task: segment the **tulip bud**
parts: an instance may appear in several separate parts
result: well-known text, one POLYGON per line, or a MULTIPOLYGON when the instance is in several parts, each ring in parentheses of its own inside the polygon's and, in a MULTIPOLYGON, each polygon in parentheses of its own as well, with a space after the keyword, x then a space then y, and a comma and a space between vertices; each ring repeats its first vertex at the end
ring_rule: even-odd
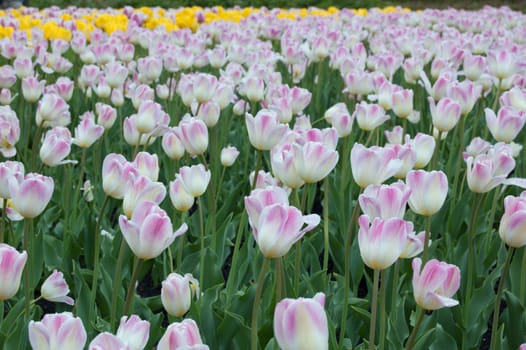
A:
POLYGON ((70 290, 64 278, 63 273, 56 270, 54 270, 52 274, 44 281, 41 287, 41 296, 45 299, 52 302, 61 302, 65 303, 69 305, 73 305, 74 301, 72 298, 67 296, 70 290))
POLYGON ((18 290, 22 274, 27 258, 27 254, 25 251, 20 253, 14 248, 6 244, 0 243, 0 301, 6 300, 14 296, 18 290))
POLYGON ((29 340, 32 348, 36 350, 45 349, 58 349, 63 350, 83 349, 87 339, 87 335, 83 325, 81 319, 73 316, 70 312, 65 312, 61 313, 49 314, 44 315, 42 321, 36 322, 32 320, 29 323, 29 340))
POLYGON ((520 197, 508 196, 504 199, 504 213, 501 219, 499 229, 499 234, 502 240, 509 246, 515 248, 519 248, 526 245, 526 192, 523 192, 520 197))
POLYGON ((240 152, 238 151, 236 147, 232 146, 229 146, 222 149, 220 157, 221 161, 221 164, 225 167, 231 167, 239 155, 240 152))
POLYGON ((448 187, 448 183, 446 175, 441 171, 434 171, 428 172, 421 170, 414 170, 407 173, 406 180, 407 186, 412 190, 409 200, 409 205, 412 211, 420 215, 430 216, 439 211, 443 204, 447 195, 448 187))
POLYGON ((41 214, 49 202, 52 196, 54 188, 53 178, 34 173, 25 174, 24 180, 20 181, 13 177, 8 180, 9 188, 14 207, 24 218, 33 218, 41 214))
POLYGON ((329 341, 328 326, 327 316, 323 308, 325 303, 325 295, 322 293, 318 293, 311 299, 307 298, 289 299, 289 298, 281 300, 276 306, 274 314, 274 335, 281 349, 286 350, 327 350, 329 341))
POLYGON ((413 277, 412 282, 414 293, 416 303, 425 310, 434 310, 446 307, 450 307, 458 305, 458 301, 451 298, 460 287, 460 270, 457 266, 433 259, 427 262, 421 271, 422 262, 420 258, 415 258, 412 263, 413 273, 413 277))
POLYGON ((202 350, 207 350, 210 348, 203 344, 196 322, 191 319, 184 319, 182 322, 178 322, 170 324, 158 343, 157 350, 181 350, 185 349, 202 350))
POLYGON ((210 181, 211 175, 211 171, 205 169, 204 165, 200 164, 198 165, 194 165, 190 167, 186 166, 180 168, 179 173, 180 174, 176 174, 176 178, 179 178, 183 185, 187 193, 194 197, 198 197, 202 195, 206 190, 210 181))
POLYGON ((350 157, 351 163, 352 174, 355 181, 361 188, 364 188, 371 184, 375 184, 379 185, 392 176, 401 168, 401 162, 398 158, 397 160, 395 151, 392 149, 375 146, 368 148, 358 143, 356 143, 352 148, 350 157))
POLYGON ((23 163, 15 161, 0 162, 0 198, 8 199, 12 198, 9 192, 8 181, 10 177, 15 177, 18 182, 20 182, 23 180, 25 171, 23 163))
POLYGON ((176 273, 170 273, 164 282, 162 282, 161 295, 161 300, 164 308, 170 316, 182 317, 190 310, 192 295, 196 295, 199 299, 199 282, 190 274, 186 274, 182 276, 176 273))

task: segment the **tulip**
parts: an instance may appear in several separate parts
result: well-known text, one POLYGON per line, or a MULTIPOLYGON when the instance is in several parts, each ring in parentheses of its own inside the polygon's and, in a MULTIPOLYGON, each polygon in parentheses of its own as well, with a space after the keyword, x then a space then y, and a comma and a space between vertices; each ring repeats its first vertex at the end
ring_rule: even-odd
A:
POLYGON ((344 137, 350 134, 352 130, 352 126, 354 119, 355 115, 351 115, 348 110, 346 105, 343 103, 338 103, 331 107, 325 112, 324 117, 338 133, 338 137, 344 137))
POLYGON ((179 178, 183 185, 187 193, 194 197, 198 197, 202 195, 206 190, 210 181, 211 176, 211 172, 205 168, 203 164, 195 165, 190 167, 186 166, 179 169, 179 174, 176 174, 176 178, 179 178))
POLYGON ((496 116, 494 111, 488 108, 485 109, 485 115, 488 128, 496 141, 510 143, 516 138, 526 122, 526 112, 520 111, 507 107, 502 107, 496 116))
POLYGON ((8 158, 12 157, 16 155, 16 150, 15 145, 18 141, 20 137, 20 128, 19 121, 17 117, 15 112, 8 106, 0 106, 0 152, 4 158, 8 158))
POLYGON ((517 55, 510 49, 503 48, 499 49, 495 49, 488 51, 487 55, 487 59, 488 67, 490 71, 493 75, 499 79, 505 79, 511 76, 517 72, 519 68, 519 61, 517 55))
POLYGON ((269 150, 278 143, 288 130, 288 125, 279 123, 279 118, 275 111, 263 109, 257 113, 255 117, 247 113, 246 118, 245 119, 250 142, 257 150, 269 150))
POLYGON ((512 107, 517 110, 521 111, 526 112, 526 90, 522 90, 516 87, 514 87, 508 91, 502 94, 500 98, 500 106, 512 107))
POLYGON ((411 170, 412 170, 416 162, 417 156, 416 151, 409 142, 402 145, 393 145, 392 148, 396 153, 396 157, 401 161, 401 165, 399 170, 394 174, 394 177, 401 179, 405 178, 406 174, 411 170))
POLYGON ((193 93, 194 97, 200 105, 201 104, 210 101, 214 95, 217 87, 217 77, 213 75, 209 74, 200 73, 195 75, 194 74, 193 85, 193 93))
POLYGON ((182 142, 186 151, 193 156, 203 154, 207 150, 208 144, 208 130, 206 124, 202 120, 188 116, 183 118, 180 122, 178 126, 175 130, 176 134, 182 142))
POLYGON ((276 306, 274 314, 274 334, 280 348, 284 350, 321 350, 328 349, 328 323, 326 314, 324 310, 325 296, 323 293, 317 293, 313 298, 283 299, 276 306))
POLYGON ((421 133, 417 133, 413 140, 406 138, 406 142, 411 144, 416 153, 416 161, 413 167, 418 169, 425 167, 430 162, 434 152, 436 146, 436 142, 433 136, 421 133))
POLYGON ((126 193, 129 182, 139 175, 138 169, 131 163, 130 163, 120 154, 111 153, 106 156, 103 162, 102 173, 102 184, 104 192, 109 196, 116 199, 123 199, 125 193, 126 193))
POLYGON ((138 171, 140 175, 148 177, 152 181, 157 181, 158 179, 160 168, 159 170, 158 158, 156 154, 150 154, 146 152, 139 152, 132 163, 138 171))
POLYGON ((412 211, 420 215, 430 216, 439 211, 443 204, 447 195, 448 187, 448 183, 446 175, 441 171, 435 171, 427 172, 423 170, 413 170, 408 173, 406 177, 406 184, 411 190, 411 194, 408 202, 412 211))
POLYGON ((526 245, 526 193, 523 192, 520 197, 508 196, 504 199, 504 213, 501 218, 499 229, 499 234, 502 240, 509 246, 515 248, 519 248, 526 245))
POLYGON ((133 212, 131 219, 129 219, 124 215, 119 216, 119 225, 126 241, 135 255, 139 258, 144 260, 156 258, 174 241, 176 237, 183 234, 187 231, 188 227, 185 222, 176 232, 172 232, 172 223, 166 212, 157 206, 154 202, 148 201, 144 201, 139 204, 133 212))
POLYGON ((75 129, 75 136, 71 142, 82 148, 88 148, 101 137, 104 132, 104 128, 102 126, 95 124, 94 118, 92 114, 88 114, 86 118, 82 119, 79 124, 75 129))
POLYGON ((442 132, 447 132, 451 130, 457 124, 460 119, 461 113, 461 108, 460 104, 452 99, 446 97, 441 99, 436 106, 433 98, 429 97, 430 111, 431 113, 433 126, 442 132))
POLYGON ((302 146, 295 144, 293 146, 293 155, 294 165, 298 173, 298 174, 305 183, 316 183, 324 178, 333 170, 337 163, 339 158, 339 153, 321 142, 308 142, 302 146))
POLYGON ((171 129, 165 133, 162 138, 162 147, 164 151, 169 158, 173 160, 178 160, 182 158, 184 154, 185 150, 184 144, 177 134, 174 129, 171 129))
POLYGON ((22 89, 22 94, 26 102, 33 103, 38 101, 44 90, 46 84, 46 80, 39 81, 37 77, 30 76, 22 79, 21 87, 22 89))
POLYGON ((398 158, 397 160, 395 151, 392 149, 375 146, 368 148, 358 143, 355 143, 351 151, 350 159, 351 163, 352 174, 355 181, 361 188, 364 188, 371 184, 379 185, 392 176, 397 173, 401 166, 401 162, 398 158))
POLYGON ((55 127, 48 131, 47 131, 41 146, 39 153, 42 163, 48 166, 52 167, 67 163, 69 162, 63 159, 70 154, 72 139, 69 129, 62 127, 55 127))
POLYGON ((53 178, 34 173, 25 174, 24 180, 20 181, 14 177, 11 177, 8 181, 8 186, 15 210, 25 218, 33 218, 41 214, 49 202, 52 196, 54 188, 53 178))
POLYGON ((180 178, 177 178, 169 183, 169 194, 172 204, 177 210, 182 211, 186 211, 190 209, 193 205, 195 200, 193 196, 187 192, 180 178))
POLYGON ((267 258, 278 258, 283 256, 289 251, 293 244, 303 237, 303 235, 315 228, 320 223, 320 217, 316 214, 303 216, 300 210, 294 207, 286 205, 280 203, 264 206, 260 213, 257 221, 252 221, 252 228, 254 237, 263 255, 267 258), (304 223, 306 225, 303 229, 304 223))
POLYGON ((42 298, 52 302, 61 302, 65 303, 69 305, 74 305, 74 300, 66 295, 70 292, 68 285, 64 278, 63 273, 56 270, 54 270, 52 274, 44 281, 41 287, 41 294, 42 298))
POLYGON ((199 282, 190 274, 186 274, 182 276, 176 273, 170 273, 164 282, 162 282, 161 293, 161 300, 164 308, 170 316, 183 317, 188 311, 190 309, 192 296, 195 295, 199 298, 199 282))
POLYGON ((23 180, 25 171, 23 163, 15 161, 0 162, 0 198, 8 199, 12 197, 9 192, 8 181, 10 177, 15 177, 18 182, 20 182, 23 180))
POLYGON ((61 96, 54 94, 44 94, 44 95, 38 104, 36 115, 36 122, 37 126, 42 127, 67 126, 71 121, 71 116, 69 110, 69 106, 61 96))
POLYGON ((423 231, 418 234, 412 233, 407 234, 407 240, 404 248, 401 254, 400 253, 400 258, 406 259, 408 258, 412 258, 417 255, 421 253, 424 249, 425 241, 425 231, 423 231))
POLYGON ((127 217, 131 217, 136 207, 141 203, 147 201, 151 201, 160 204, 166 195, 166 189, 162 183, 152 181, 148 178, 144 176, 139 175, 137 176, 131 177, 131 181, 129 181, 125 190, 123 200, 123 212, 127 217))
POLYGON ((365 102, 361 102, 360 104, 356 105, 355 111, 352 117, 356 118, 359 128, 363 130, 370 131, 381 125, 390 118, 385 112, 385 111, 380 105, 376 104, 369 104, 365 102))
POLYGON ((136 315, 129 316, 131 317, 124 316, 121 318, 118 330, 117 329, 116 335, 128 348, 126 349, 133 350, 140 350, 144 349, 148 341, 149 336, 150 324, 148 321, 142 320, 136 315))
POLYGON ((137 68, 139 75, 139 80, 142 82, 148 83, 156 81, 162 73, 163 66, 162 62, 159 58, 151 56, 140 58, 137 61, 137 68))
POLYGON ((104 69, 105 73, 105 79, 108 84, 111 88, 117 88, 122 86, 128 76, 128 69, 118 62, 113 61, 107 64, 104 69))
POLYGON ((261 78, 253 76, 246 76, 242 81, 239 87, 239 92, 242 96, 246 96, 247 99, 252 102, 256 102, 261 101, 264 97, 264 82, 261 78))
POLYGON ((118 350, 129 349, 126 345, 123 340, 118 337, 117 336, 107 332, 104 332, 97 335, 90 343, 87 350, 118 350))
POLYGON ((416 303, 425 310, 436 310, 445 307, 452 307, 458 305, 458 301, 451 298, 460 287, 460 270, 457 266, 433 259, 427 262, 421 271, 422 260, 419 258, 414 258, 412 263, 413 273, 412 284, 416 303))
POLYGON ((404 89, 393 93, 392 96, 392 109, 395 114, 401 118, 408 118, 412 114, 413 110, 413 90, 404 89))
POLYGON ((221 163, 224 167, 228 167, 232 166, 239 155, 240 153, 235 146, 228 146, 222 149, 220 157, 221 163))
POLYGON ((109 105, 102 103, 98 102, 96 104, 97 124, 102 126, 106 130, 110 129, 115 123, 117 117, 117 113, 116 109, 109 105))
POLYGON ((7 300, 15 295, 19 288, 22 274, 27 258, 27 254, 25 251, 20 253, 14 248, 6 244, 0 243, 0 301, 7 300))
POLYGON ((287 191, 280 187, 270 185, 263 188, 257 188, 250 192, 250 196, 245 197, 245 208, 247 212, 251 226, 255 225, 259 222, 259 218, 262 211, 264 207, 269 206, 275 204, 282 204, 287 205, 289 204, 287 191))
POLYGON ((392 218, 386 219, 374 218, 372 225, 367 215, 362 215, 359 219, 359 223, 360 229, 358 235, 358 240, 361 258, 367 266, 376 270, 382 270, 387 268, 398 260, 406 245, 408 234, 412 232, 413 227, 412 223, 403 220, 399 218, 392 218))
POLYGON ((169 118, 167 114, 163 111, 161 105, 150 100, 146 100, 141 102, 135 119, 135 124, 136 128, 139 133, 144 134, 150 133, 154 131, 154 129, 162 125, 167 126, 169 122, 169 118))
POLYGON ((199 105, 199 109, 196 117, 204 121, 208 128, 214 127, 217 123, 219 119, 221 110, 219 105, 213 101, 208 101, 199 105))
POLYGON ((83 349, 87 339, 87 335, 83 325, 81 319, 68 312, 49 314, 44 315, 42 321, 36 322, 32 320, 29 323, 29 340, 33 350, 74 350, 83 349))
POLYGON ((260 172, 259 170, 256 178, 255 173, 253 170, 249 175, 249 183, 251 187, 258 188, 264 188, 268 186, 280 186, 280 182, 277 178, 273 177, 271 173, 260 170, 260 172), (255 184, 254 186, 254 182, 255 180, 255 184))
POLYGON ((143 102, 149 101, 153 102, 155 95, 154 91, 150 86, 143 84, 141 84, 132 89, 129 93, 129 96, 135 109, 138 110, 140 106, 143 102))
POLYGON ((473 108, 476 102, 479 98, 481 94, 482 88, 481 86, 472 82, 468 80, 466 80, 459 83, 454 83, 450 85, 447 91, 447 97, 451 98, 460 104, 461 110, 461 115, 466 116, 473 108))
POLYGON ((294 156, 293 145, 289 144, 284 144, 282 145, 277 145, 271 149, 271 163, 272 171, 276 177, 280 181, 285 185, 291 188, 300 188, 305 182, 300 176, 296 168, 294 156))
POLYGON ((210 348, 203 344, 202 341, 197 324, 191 319, 186 319, 181 322, 172 323, 168 327, 158 343, 157 350, 183 350, 187 349, 198 350, 207 350, 210 348))
POLYGON ((493 148, 486 154, 481 154, 475 157, 469 156, 466 160, 467 167, 466 174, 467 182, 470 190, 476 193, 484 193, 488 192, 497 186, 506 182, 506 178, 515 167, 515 161, 512 156, 510 147, 507 147, 501 150, 493 148))
POLYGON ((362 194, 359 195, 358 201, 363 213, 372 218, 378 217, 384 219, 386 219, 394 217, 403 218, 411 191, 402 181, 399 181, 390 185, 370 185, 366 187, 362 194))

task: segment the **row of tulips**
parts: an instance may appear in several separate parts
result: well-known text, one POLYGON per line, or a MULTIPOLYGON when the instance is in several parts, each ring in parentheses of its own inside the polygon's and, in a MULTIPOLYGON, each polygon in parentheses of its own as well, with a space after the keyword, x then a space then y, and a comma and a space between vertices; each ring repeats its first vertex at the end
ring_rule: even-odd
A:
POLYGON ((0 344, 9 349, 96 349, 247 349, 347 349, 351 348, 408 349, 448 348, 475 349, 489 342, 490 349, 515 348, 526 342, 525 213, 526 164, 522 160, 526 114, 525 15, 506 9, 486 8, 476 13, 458 10, 384 13, 375 10, 362 17, 347 9, 323 14, 314 8, 287 21, 277 10, 248 11, 240 22, 204 21, 192 30, 143 25, 149 10, 123 9, 122 30, 86 30, 77 19, 87 15, 85 9, 47 10, 37 15, 62 20, 72 36, 50 38, 39 22, 31 29, 17 11, 0 16, 0 24, 13 29, 0 42, 0 180, 0 344))

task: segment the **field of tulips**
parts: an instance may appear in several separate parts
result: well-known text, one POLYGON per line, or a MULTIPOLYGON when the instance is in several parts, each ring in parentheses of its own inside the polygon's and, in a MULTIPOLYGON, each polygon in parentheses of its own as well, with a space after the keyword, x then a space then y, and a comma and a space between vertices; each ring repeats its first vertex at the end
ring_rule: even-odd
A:
POLYGON ((479 11, 441 10, 412 11, 393 7, 371 10, 222 8, 58 9, 0 10, 0 349, 87 349, 295 349, 526 349, 526 282, 526 164, 524 157, 526 110, 526 15, 506 8, 487 7, 479 11))

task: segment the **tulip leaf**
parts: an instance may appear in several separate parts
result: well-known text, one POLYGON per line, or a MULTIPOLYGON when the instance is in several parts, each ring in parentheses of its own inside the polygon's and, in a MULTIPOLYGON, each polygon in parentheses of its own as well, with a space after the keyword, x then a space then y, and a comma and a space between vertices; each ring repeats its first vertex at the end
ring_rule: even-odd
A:
POLYGON ((505 308, 502 312, 501 318, 504 329, 504 334, 509 344, 508 343, 509 348, 519 348, 520 345, 526 342, 526 337, 523 330, 526 329, 526 315, 525 308, 521 305, 521 301, 515 295, 508 291, 504 291, 505 308))
POLYGON ((454 350, 458 349, 457 344, 454 338, 444 330, 441 324, 437 324, 435 331, 435 340, 428 349, 433 350, 444 350, 442 349, 454 350))

